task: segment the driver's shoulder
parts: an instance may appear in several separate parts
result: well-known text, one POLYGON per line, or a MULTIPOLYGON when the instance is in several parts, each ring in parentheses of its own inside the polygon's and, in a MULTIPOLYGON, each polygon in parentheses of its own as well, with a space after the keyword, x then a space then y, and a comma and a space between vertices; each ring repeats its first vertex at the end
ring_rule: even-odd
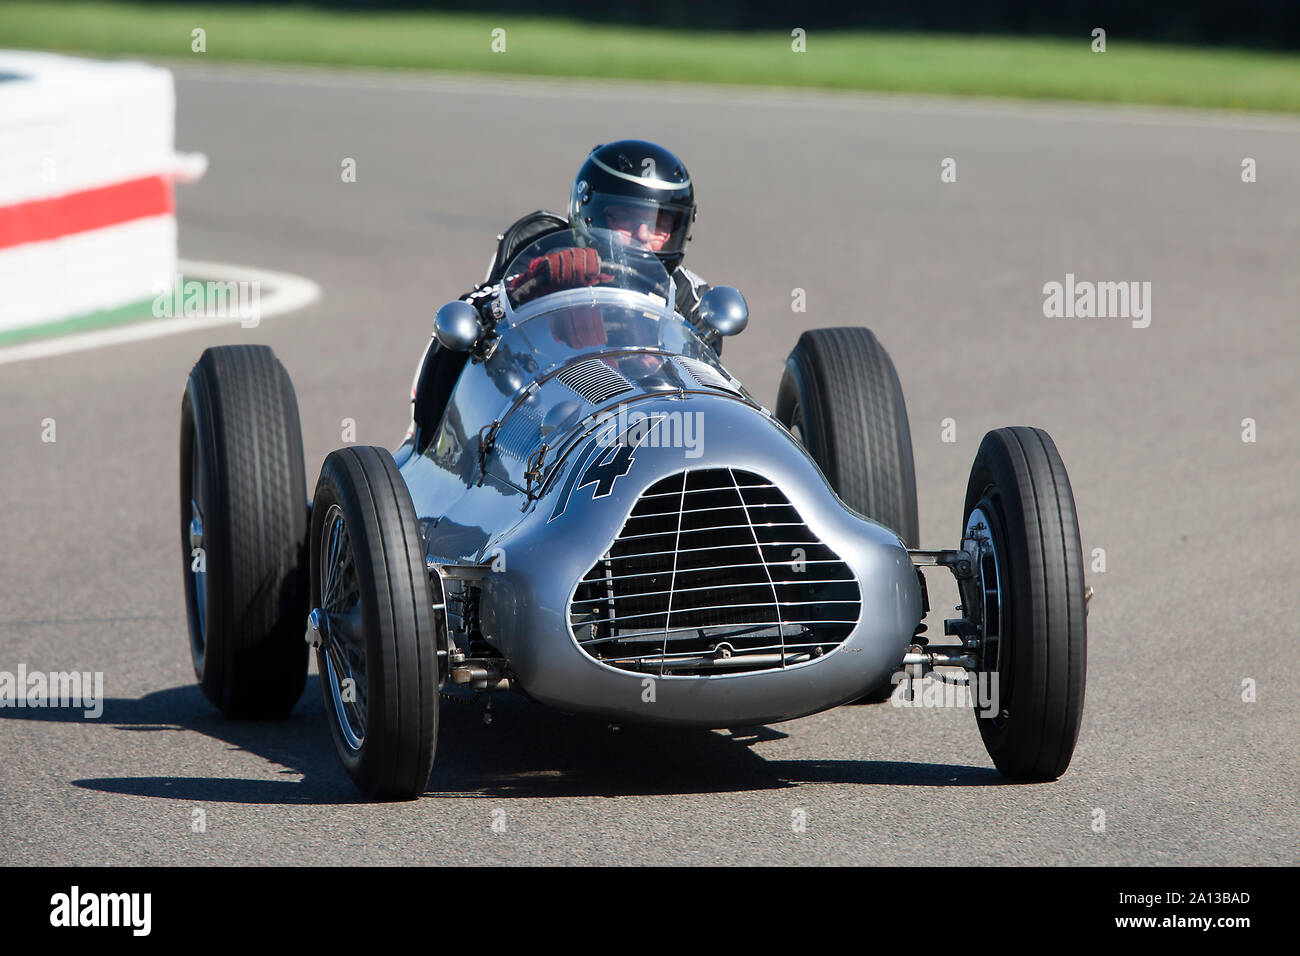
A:
POLYGON ((679 264, 674 271, 672 276, 676 292, 677 305, 678 311, 689 316, 693 314, 703 296, 711 287, 702 277, 679 264))
POLYGON ((503 248, 513 247, 519 249, 549 234, 569 227, 568 220, 559 214, 547 210, 539 209, 525 215, 516 220, 496 237, 503 248))
POLYGON ((517 220, 497 236, 497 250, 488 272, 487 280, 489 284, 500 280, 502 271, 522 249, 545 236, 569 228, 568 220, 556 213, 539 209, 525 215, 517 220))
POLYGON ((693 289, 698 289, 702 288, 707 291, 709 287, 708 283, 698 274, 686 268, 682 265, 678 265, 674 271, 673 277, 674 281, 677 285, 688 285, 693 289))

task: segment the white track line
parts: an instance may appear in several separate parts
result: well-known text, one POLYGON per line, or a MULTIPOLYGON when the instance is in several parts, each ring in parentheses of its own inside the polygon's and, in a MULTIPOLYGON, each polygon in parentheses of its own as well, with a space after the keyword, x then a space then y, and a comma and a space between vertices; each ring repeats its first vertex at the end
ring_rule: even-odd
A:
MULTIPOLYGON (((236 314, 227 316, 208 316, 197 318, 148 318, 126 325, 82 333, 76 333, 0 348, 0 365, 34 359, 43 358, 206 329, 240 322, 240 317, 236 314)), ((314 281, 296 275, 251 267, 204 261, 178 260, 178 270, 186 280, 253 281, 260 283, 258 321, 305 307, 320 297, 320 288, 314 281)))
POLYGON ((528 99, 643 101, 735 107, 739 104, 807 110, 839 110, 1020 120, 1038 120, 1300 134, 1300 120, 1288 114, 1219 110, 1132 103, 1116 104, 1063 100, 1022 100, 994 97, 827 89, 812 87, 773 87, 663 81, 412 71, 284 65, 198 64, 185 59, 149 57, 149 61, 170 67, 180 80, 246 83, 353 90, 369 90, 528 99))

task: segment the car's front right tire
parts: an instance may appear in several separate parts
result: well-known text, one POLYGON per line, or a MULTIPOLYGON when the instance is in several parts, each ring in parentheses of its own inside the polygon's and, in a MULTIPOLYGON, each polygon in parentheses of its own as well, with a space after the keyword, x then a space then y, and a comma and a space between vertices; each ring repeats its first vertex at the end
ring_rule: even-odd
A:
POLYGON ((346 447, 330 454, 324 463, 313 501, 310 551, 312 612, 309 627, 314 637, 327 717, 339 757, 360 791, 371 799, 415 799, 425 791, 434 760, 438 727, 439 680, 436 630, 442 619, 435 615, 422 538, 408 489, 388 451, 378 447, 346 447))

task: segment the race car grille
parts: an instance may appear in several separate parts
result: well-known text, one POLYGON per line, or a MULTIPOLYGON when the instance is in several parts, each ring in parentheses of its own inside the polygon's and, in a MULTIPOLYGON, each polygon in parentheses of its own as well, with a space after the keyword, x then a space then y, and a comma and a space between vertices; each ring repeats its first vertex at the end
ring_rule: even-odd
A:
POLYGON ((637 672, 702 676, 721 673, 778 669, 813 660, 838 646, 850 634, 860 615, 861 597, 856 578, 841 558, 815 536, 780 489, 757 474, 724 468, 678 473, 651 486, 637 503, 617 539, 580 581, 570 608, 570 626, 582 650, 603 663, 637 672))

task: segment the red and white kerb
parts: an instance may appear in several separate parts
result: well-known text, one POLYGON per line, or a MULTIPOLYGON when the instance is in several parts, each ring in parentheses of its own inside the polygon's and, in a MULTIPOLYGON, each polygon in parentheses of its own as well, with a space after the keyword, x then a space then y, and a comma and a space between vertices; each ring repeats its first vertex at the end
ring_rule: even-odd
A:
POLYGON ((0 332, 47 323, 152 299, 170 289, 176 274, 177 240, 173 183, 200 177, 207 162, 200 156, 177 156, 173 147, 175 99, 170 71, 139 63, 107 63, 39 53, 0 51, 0 332))

